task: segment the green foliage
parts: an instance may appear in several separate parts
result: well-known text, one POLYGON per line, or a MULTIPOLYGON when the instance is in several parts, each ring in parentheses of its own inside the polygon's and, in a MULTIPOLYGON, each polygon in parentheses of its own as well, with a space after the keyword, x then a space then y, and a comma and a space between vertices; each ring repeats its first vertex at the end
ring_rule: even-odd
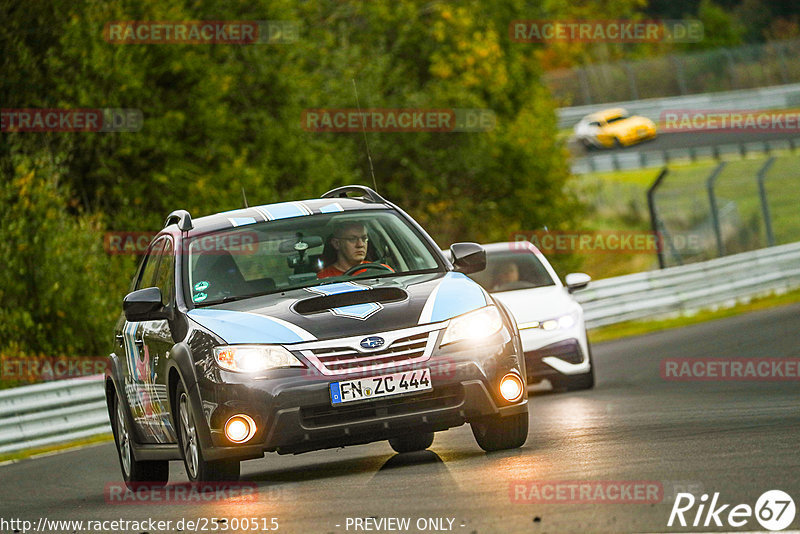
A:
MULTIPOLYGON (((570 192, 565 150, 557 139, 553 102, 540 81, 541 66, 529 47, 508 40, 508 21, 531 16, 525 1, 507 0, 489 4, 473 0, 452 5, 416 0, 392 2, 252 2, 212 0, 166 3, 157 0, 53 2, 13 2, 8 6, 0 37, 3 49, 0 97, 4 108, 139 108, 145 117, 142 130, 135 133, 4 133, 0 149, 4 218, 0 256, 10 281, 3 285, 2 336, 17 351, 103 353, 109 345, 111 325, 133 270, 132 259, 107 257, 101 249, 104 230, 156 231, 169 211, 183 207, 196 216, 238 207, 243 186, 251 204, 314 197, 333 187, 351 183, 372 184, 362 133, 317 133, 303 130, 300 117, 306 108, 356 107, 352 80, 356 79, 362 108, 487 108, 497 113, 496 129, 480 133, 367 133, 379 191, 415 216, 443 247, 457 240, 485 241, 504 240, 516 230, 573 228, 581 208, 570 192), (227 45, 116 45, 102 39, 106 22, 123 20, 286 20, 300 23, 300 39, 292 44, 227 45)), ((620 0, 620 5, 635 5, 639 0, 620 0)))
POLYGON ((704 29, 704 38, 702 42, 694 45, 694 49, 702 48, 707 49, 736 46, 742 43, 745 31, 744 25, 740 23, 736 16, 732 14, 710 0, 701 0, 698 10, 698 19, 703 23, 704 29))
POLYGON ((119 312, 118 296, 123 291, 132 266, 129 258, 112 260, 103 252, 103 231, 99 215, 69 214, 72 202, 66 190, 60 183, 61 175, 57 163, 44 159, 17 158, 14 175, 4 176, 0 186, 0 210, 3 214, 2 238, 0 242, 0 256, 3 266, 0 275, 0 353, 6 357, 66 356, 102 354, 108 347, 110 340, 109 326, 119 312))

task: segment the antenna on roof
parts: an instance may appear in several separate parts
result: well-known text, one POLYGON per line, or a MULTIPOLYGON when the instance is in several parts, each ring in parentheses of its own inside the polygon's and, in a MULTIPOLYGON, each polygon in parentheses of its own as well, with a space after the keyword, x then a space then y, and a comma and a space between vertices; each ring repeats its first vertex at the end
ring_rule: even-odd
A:
POLYGON ((242 193, 243 201, 243 207, 245 208, 249 208, 245 192, 243 185, 241 189, 242 193))
MULTIPOLYGON (((373 185, 376 193, 378 189, 374 172, 374 170, 367 139, 365 127, 365 122, 362 117, 362 131, 363 135, 372 178, 373 180, 373 185)), ((356 80, 353 77, 352 81, 354 86, 354 90, 358 109, 360 117, 361 115, 361 110, 358 96, 356 80)))

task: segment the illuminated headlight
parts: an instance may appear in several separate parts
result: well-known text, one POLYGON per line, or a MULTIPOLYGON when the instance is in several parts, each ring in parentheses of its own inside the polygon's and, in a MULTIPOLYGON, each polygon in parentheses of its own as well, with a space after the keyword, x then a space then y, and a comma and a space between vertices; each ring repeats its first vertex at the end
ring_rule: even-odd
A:
POLYGON ((503 324, 502 319, 497 309, 493 304, 451 319, 443 338, 442 345, 464 340, 478 340, 489 337, 499 331, 503 324))
POLYGON ((552 331, 560 329, 568 329, 574 326, 577 322, 577 312, 573 312, 556 318, 543 321, 534 321, 520 324, 518 329, 523 330, 533 328, 540 328, 546 331, 552 331))
POLYGON ((255 372, 278 368, 305 367, 302 363, 288 351, 281 346, 265 345, 238 345, 234 346, 222 346, 213 348, 216 362, 224 369, 240 372, 255 372))

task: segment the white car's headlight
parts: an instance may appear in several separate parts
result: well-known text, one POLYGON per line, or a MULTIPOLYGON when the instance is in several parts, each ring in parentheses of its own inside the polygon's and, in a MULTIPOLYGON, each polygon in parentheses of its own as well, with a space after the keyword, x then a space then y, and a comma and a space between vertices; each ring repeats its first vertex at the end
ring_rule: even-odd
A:
POLYGON ((495 305, 490 305, 451 319, 443 338, 442 345, 464 340, 479 340, 490 336, 499 331, 503 324, 500 314, 495 305))
POLYGON ((240 372, 256 372, 271 369, 293 367, 305 367, 302 363, 286 349, 280 346, 272 345, 234 345, 214 347, 214 354, 216 362, 224 369, 240 372))
POLYGON ((555 318, 542 321, 534 321, 520 324, 518 329, 522 330, 534 328, 539 328, 548 331, 552 331, 562 329, 568 329, 574 326, 578 320, 578 312, 573 312, 555 318))
POLYGON ((578 311, 572 312, 553 319, 548 319, 545 321, 531 321, 527 323, 520 323, 519 328, 521 330, 526 330, 530 328, 540 328, 549 332, 556 330, 566 330, 575 326, 578 322, 578 311))

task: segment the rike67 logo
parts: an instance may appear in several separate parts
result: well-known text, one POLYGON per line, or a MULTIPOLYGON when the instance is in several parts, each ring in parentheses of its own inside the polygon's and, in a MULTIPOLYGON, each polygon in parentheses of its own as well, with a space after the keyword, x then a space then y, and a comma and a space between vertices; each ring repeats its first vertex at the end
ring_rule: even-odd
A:
POLYGON ((796 509, 793 499, 786 493, 780 490, 769 490, 760 496, 753 507, 747 504, 734 505, 723 503, 718 492, 714 493, 710 503, 708 494, 703 494, 698 501, 691 493, 679 493, 674 503, 667 525, 671 527, 675 524, 683 527, 690 526, 694 527, 727 526, 738 528, 743 527, 749 523, 754 516, 757 522, 765 529, 772 531, 784 530, 791 525, 795 517, 796 509))

